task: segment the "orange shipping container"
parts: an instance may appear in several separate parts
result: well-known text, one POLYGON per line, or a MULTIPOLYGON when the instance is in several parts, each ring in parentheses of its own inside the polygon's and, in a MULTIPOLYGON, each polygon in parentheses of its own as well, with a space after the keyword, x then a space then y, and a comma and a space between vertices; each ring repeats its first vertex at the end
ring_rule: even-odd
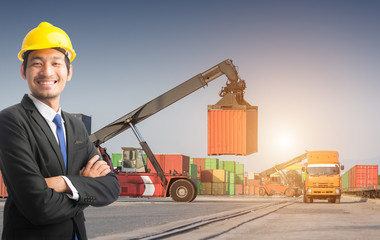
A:
POLYGON ((244 195, 250 195, 250 189, 253 188, 254 190, 254 187, 253 186, 245 185, 244 187, 243 185, 244 195))
MULTIPOLYGON (((189 175, 189 163, 190 159, 188 156, 176 154, 155 154, 154 156, 163 170, 165 174, 172 174, 177 173, 183 175, 189 175)), ((157 173, 149 159, 147 163, 147 169, 151 169, 151 173, 157 173)))
POLYGON ((252 186, 256 186, 256 187, 260 186, 260 180, 250 179, 248 179, 248 185, 252 186))
POLYGON ((258 151, 258 146, 257 142, 258 134, 258 111, 257 107, 247 106, 243 105, 245 109, 236 109, 232 110, 220 109, 216 108, 217 104, 209 107, 208 112, 208 155, 248 155, 258 151))
POLYGON ((250 189, 246 192, 248 192, 248 195, 255 195, 255 187, 253 186, 246 186, 250 189))
POLYGON ((243 184, 235 184, 235 195, 244 195, 244 193, 243 184))
POLYGON ((193 164, 196 164, 201 167, 201 170, 204 170, 205 168, 205 158, 193 158, 193 164))

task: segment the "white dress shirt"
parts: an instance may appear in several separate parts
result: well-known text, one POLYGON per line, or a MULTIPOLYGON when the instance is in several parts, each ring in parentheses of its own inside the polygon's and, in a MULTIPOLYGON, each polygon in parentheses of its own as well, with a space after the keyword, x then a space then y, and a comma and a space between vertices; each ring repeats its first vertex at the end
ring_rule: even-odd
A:
MULTIPOLYGON (((37 109, 47 122, 53 133, 56 139, 58 144, 59 144, 58 135, 57 137, 56 129, 56 125, 53 121, 54 118, 57 113, 61 116, 61 112, 61 108, 59 108, 58 112, 57 112, 36 98, 30 94, 29 93, 29 97, 33 102, 37 109)), ((77 190, 72 183, 66 176, 62 176, 65 181, 71 190, 73 194, 67 194, 68 197, 75 200, 79 200, 79 194, 77 190)), ((62 121, 64 135, 65 137, 65 142, 66 140, 66 136, 65 123, 62 117, 61 117, 62 121)))

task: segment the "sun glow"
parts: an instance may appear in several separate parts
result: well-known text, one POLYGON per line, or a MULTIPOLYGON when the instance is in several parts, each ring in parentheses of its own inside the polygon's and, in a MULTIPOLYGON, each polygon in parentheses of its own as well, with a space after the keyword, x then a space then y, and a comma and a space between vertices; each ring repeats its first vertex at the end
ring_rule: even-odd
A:
POLYGON ((289 147, 293 144, 293 140, 291 136, 287 135, 281 135, 277 137, 277 142, 279 146, 279 147, 283 148, 287 148, 289 147))

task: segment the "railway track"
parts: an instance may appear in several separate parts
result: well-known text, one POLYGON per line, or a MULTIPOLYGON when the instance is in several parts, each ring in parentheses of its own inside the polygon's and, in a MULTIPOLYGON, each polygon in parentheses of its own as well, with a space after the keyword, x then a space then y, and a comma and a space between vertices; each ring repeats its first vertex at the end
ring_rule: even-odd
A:
POLYGON ((296 199, 291 199, 262 205, 233 212, 223 215, 215 217, 207 218, 201 220, 188 223, 174 227, 158 233, 143 236, 136 238, 126 238, 130 240, 145 240, 168 239, 201 239, 203 240, 214 239, 244 224, 266 216, 279 210, 295 203, 296 199))

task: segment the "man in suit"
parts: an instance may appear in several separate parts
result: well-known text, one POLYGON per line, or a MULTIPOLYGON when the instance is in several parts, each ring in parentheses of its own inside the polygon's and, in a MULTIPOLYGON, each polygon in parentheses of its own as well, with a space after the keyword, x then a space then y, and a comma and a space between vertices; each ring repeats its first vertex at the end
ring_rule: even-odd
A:
POLYGON ((88 206, 104 206, 113 202, 118 198, 120 191, 120 186, 116 176, 105 162, 100 160, 94 145, 90 142, 87 132, 82 122, 60 109, 60 96, 66 84, 72 78, 72 67, 71 62, 75 57, 75 52, 72 47, 70 39, 64 31, 46 22, 42 22, 38 27, 30 31, 25 37, 19 57, 23 63, 21 67, 21 75, 27 83, 31 93, 24 96, 21 102, 0 112, 0 167, 8 192, 8 198, 5 204, 2 239, 19 239, 23 240, 32 239, 87 239, 83 211, 88 206))

